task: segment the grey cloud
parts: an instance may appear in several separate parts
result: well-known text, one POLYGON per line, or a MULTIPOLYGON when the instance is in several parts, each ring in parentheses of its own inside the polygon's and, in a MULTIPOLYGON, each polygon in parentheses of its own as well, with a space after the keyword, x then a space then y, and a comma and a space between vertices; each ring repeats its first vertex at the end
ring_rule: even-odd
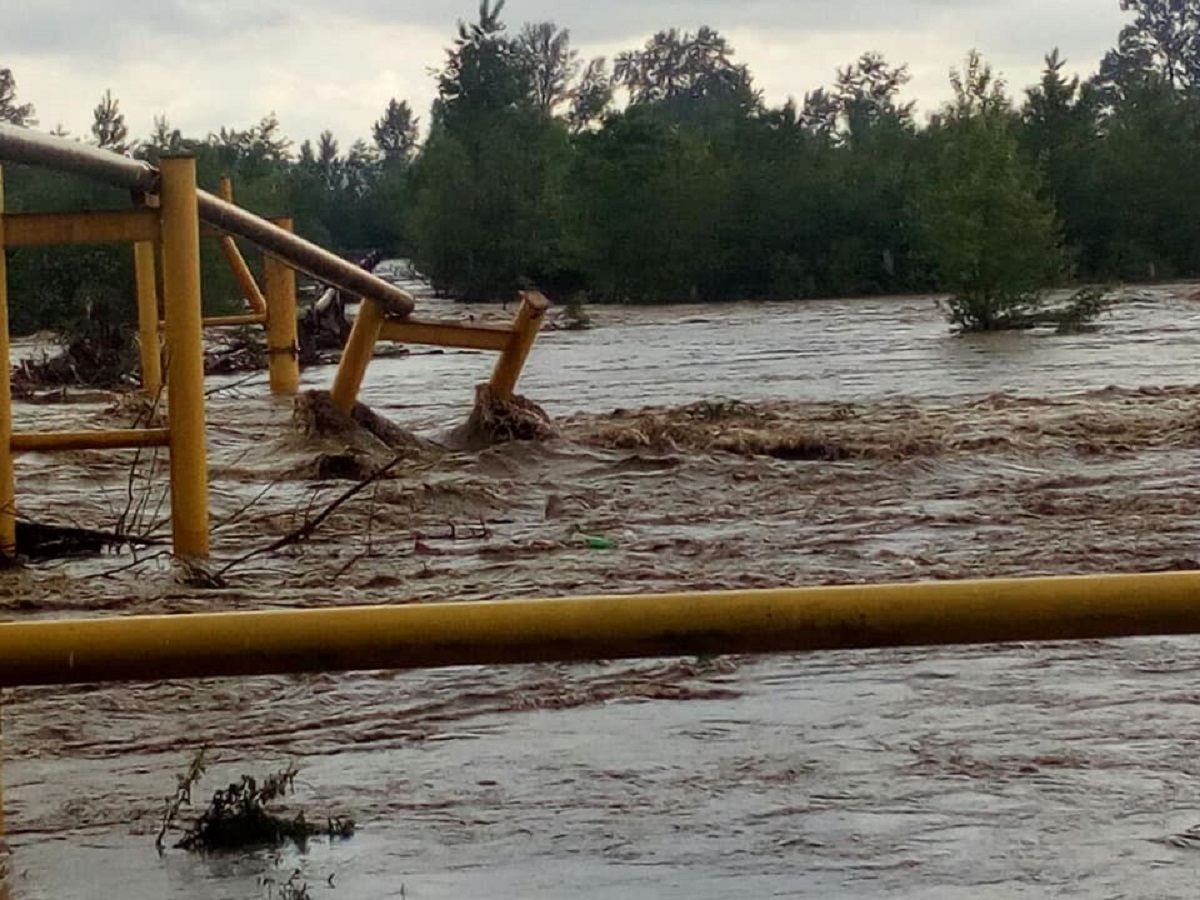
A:
MULTIPOLYGON (((613 0, 607 3, 545 0, 508 0, 504 17, 512 24, 550 19, 572 30, 577 42, 609 43, 626 40, 635 46, 655 31, 667 27, 692 28, 705 23, 721 29, 750 28, 784 32, 835 33, 861 31, 922 32, 953 20, 987 22, 987 33, 1008 36, 1027 49, 1040 51, 1063 31, 1089 30, 1112 17, 1097 14, 1097 0, 1018 0, 1001 4, 981 4, 964 0, 736 0, 613 0)), ((193 38, 215 37, 235 31, 335 13, 383 24, 409 23, 443 31, 450 40, 457 20, 473 18, 478 4, 469 0, 343 0, 334 4, 326 0, 182 0, 110 0, 81 4, 76 0, 41 0, 5 14, 6 37, 26 53, 71 48, 101 53, 150 39, 183 35, 193 38)), ((1103 0, 1115 10, 1118 0, 1103 0)))
POLYGON ((272 19, 271 3, 205 2, 201 0, 158 0, 150 3, 125 1, 80 3, 75 0, 41 0, 22 3, 19 9, 6 11, 4 15, 5 34, 0 39, 0 54, 16 51, 25 54, 83 51, 95 56, 135 49, 147 41, 169 39, 179 36, 198 37, 216 37, 231 31, 270 23, 272 19))

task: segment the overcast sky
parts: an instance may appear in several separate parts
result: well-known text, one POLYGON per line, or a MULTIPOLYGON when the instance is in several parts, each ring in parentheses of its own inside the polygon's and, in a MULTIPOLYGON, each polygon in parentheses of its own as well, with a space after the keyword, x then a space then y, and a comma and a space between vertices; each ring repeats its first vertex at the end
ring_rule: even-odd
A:
MULTIPOLYGON (((163 113, 187 135, 203 135, 222 126, 245 127, 272 110, 279 114, 284 130, 297 141, 331 128, 345 147, 357 137, 369 137, 370 126, 391 97, 409 100, 425 120, 434 91, 430 68, 440 65, 458 19, 473 16, 476 0, 49 0, 1 0, 0 66, 14 69, 21 100, 34 103, 43 129, 60 123, 75 134, 88 132, 93 108, 104 89, 113 89, 134 136, 148 135, 154 115, 163 113)), ((893 63, 908 63, 913 78, 907 92, 926 112, 947 98, 947 71, 976 46, 1017 92, 1036 80, 1044 53, 1058 45, 1074 71, 1090 74, 1127 19, 1115 0, 610 0, 509 0, 504 17, 514 30, 523 21, 551 19, 572 31, 573 43, 586 55, 608 55, 640 45, 657 29, 710 24, 726 34, 771 104, 831 82, 837 69, 867 50, 879 50, 893 63)))

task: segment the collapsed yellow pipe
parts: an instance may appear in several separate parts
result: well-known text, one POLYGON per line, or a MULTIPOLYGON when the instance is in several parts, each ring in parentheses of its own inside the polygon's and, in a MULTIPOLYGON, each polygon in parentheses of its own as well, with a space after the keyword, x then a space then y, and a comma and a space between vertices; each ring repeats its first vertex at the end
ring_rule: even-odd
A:
POLYGON ((365 297, 360 304, 342 353, 330 392, 332 404, 349 415, 355 404, 383 326, 385 322, 385 314, 378 304, 365 297))
MULTIPOLYGON (((223 233, 219 239, 222 252, 243 295, 253 312, 265 318, 267 311, 266 299, 232 236, 223 233)), ((222 175, 219 184, 219 197, 229 203, 233 203, 233 191, 231 178, 222 175)))
POLYGON ((1061 640, 1200 633, 1200 572, 823 587, 754 591, 268 611, 0 623, 0 686, 458 666, 717 654, 743 654, 861 648, 1061 640))
POLYGON ((538 292, 523 292, 519 309, 512 325, 513 337, 496 362, 490 382, 491 387, 496 396, 502 399, 511 399, 526 361, 537 338, 549 305, 548 300, 538 292))

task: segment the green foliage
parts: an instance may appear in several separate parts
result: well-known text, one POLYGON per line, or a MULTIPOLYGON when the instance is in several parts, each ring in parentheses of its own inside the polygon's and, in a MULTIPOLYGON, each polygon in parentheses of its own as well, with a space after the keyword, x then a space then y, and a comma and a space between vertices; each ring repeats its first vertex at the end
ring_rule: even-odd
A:
MULTIPOLYGON (((554 45, 554 28, 533 30, 520 42, 509 39, 498 17, 502 2, 492 7, 484 0, 477 23, 460 25, 459 35, 438 78, 439 90, 430 137, 412 172, 411 248, 413 261, 439 291, 470 299, 508 298, 525 285, 557 280, 564 178, 569 165, 570 149, 565 124, 546 113, 544 103, 554 104, 564 73, 542 76, 542 99, 534 95, 533 80, 539 69, 529 61, 542 38, 554 45)), ((541 49, 562 59, 565 45, 541 49)))
MULTIPOLYGON (((372 143, 323 134, 294 148, 274 115, 198 138, 183 135, 162 117, 135 153, 153 162, 162 152, 194 151, 202 186, 212 191, 223 174, 233 177, 239 203, 263 215, 292 215, 300 235, 345 253, 373 250, 408 257, 440 292, 458 298, 503 300, 530 286, 564 298, 582 292, 595 301, 634 302, 802 297, 938 290, 950 291, 959 328, 993 328, 1044 320, 1043 290, 1073 275, 1091 282, 1200 275, 1200 166, 1200 0, 1119 0, 1130 22, 1093 78, 1074 77, 1056 50, 1047 55, 1042 78, 1016 109, 992 71, 974 53, 954 79, 955 100, 927 124, 915 122, 905 67, 868 52, 836 71, 833 84, 804 93, 802 101, 768 108, 727 38, 711 28, 661 30, 636 49, 583 64, 564 29, 545 21, 508 31, 502 0, 483 0, 473 21, 459 25, 436 77, 438 92, 422 147, 413 109, 392 98, 369 129, 372 143), (630 102, 614 110, 615 92, 630 102)), ((67 327, 89 309, 110 309, 121 326, 133 321, 132 274, 123 247, 11 251, 13 329, 67 327)), ((11 166, 7 179, 10 209, 127 207, 128 197, 85 183, 11 166)), ((237 288, 216 247, 206 241, 202 257, 205 306, 211 313, 241 309, 237 288)), ((95 139, 115 148, 130 144, 116 100, 107 93, 96 113, 95 139)), ((18 103, 12 71, 0 68, 0 120, 31 121, 32 105, 18 103)))
POLYGON ((389 101, 382 117, 372 125, 372 134, 377 148, 386 163, 391 164, 405 165, 411 162, 417 150, 418 144, 418 121, 407 101, 398 101, 394 98, 389 101))
POLYGON ((95 110, 92 131, 93 137, 98 147, 124 154, 129 148, 128 139, 129 135, 124 116, 119 110, 119 101, 112 97, 111 90, 106 90, 95 110))
POLYGON ((1101 96, 1107 104, 1115 105, 1131 90, 1155 80, 1164 81, 1171 90, 1185 92, 1200 89, 1200 0, 1120 0, 1121 8, 1135 14, 1134 21, 1125 26, 1120 33, 1117 45, 1102 60, 1095 82, 1101 96))
POLYGON ((705 26, 692 33, 671 29, 659 32, 647 42, 644 48, 623 53, 617 57, 614 69, 615 80, 627 90, 633 104, 664 103, 686 108, 700 100, 714 100, 735 105, 747 110, 758 105, 759 99, 747 67, 733 62, 734 51, 725 38, 712 28, 705 26))
POLYGON ((522 29, 515 43, 517 59, 526 72, 532 105, 546 114, 552 114, 572 96, 572 83, 579 71, 578 53, 570 47, 570 31, 558 28, 551 22, 527 23, 522 29))
MULTIPOLYGON (((343 839, 353 836, 355 828, 353 821, 342 817, 328 818, 324 826, 309 822, 302 811, 290 816, 274 813, 272 806, 293 792, 298 769, 290 765, 284 769, 270 774, 260 780, 246 774, 225 788, 215 791, 207 808, 187 826, 176 846, 182 849, 200 852, 218 852, 260 847, 277 847, 289 842, 303 848, 311 838, 318 836, 343 839)), ((183 809, 192 803, 192 793, 209 767, 205 751, 200 750, 183 775, 177 777, 176 792, 166 802, 160 831, 155 844, 161 852, 166 835, 175 824, 183 809)))
POLYGON ((0 67, 0 122, 19 126, 34 127, 37 123, 34 106, 29 103, 18 103, 16 93, 16 81, 11 68, 0 67))
MULTIPOLYGON (((88 310, 104 309, 115 325, 134 321, 132 253, 125 248, 108 246, 18 248, 8 251, 10 327, 17 335, 41 329, 80 330, 95 320, 88 310)), ((128 206, 128 194, 89 180, 22 166, 8 166, 4 169, 6 210, 10 212, 61 211, 85 208, 112 208, 128 206)))
POLYGON ((1025 326, 1044 303, 1044 290, 1065 276, 1066 261, 1053 208, 1042 197, 1038 170, 1021 154, 1013 128, 1014 120, 1001 83, 975 52, 970 55, 965 69, 952 77, 956 100, 945 110, 944 120, 930 138, 930 173, 928 186, 919 201, 927 253, 940 276, 940 284, 952 294, 947 307, 952 324, 964 331, 984 331, 1025 326))

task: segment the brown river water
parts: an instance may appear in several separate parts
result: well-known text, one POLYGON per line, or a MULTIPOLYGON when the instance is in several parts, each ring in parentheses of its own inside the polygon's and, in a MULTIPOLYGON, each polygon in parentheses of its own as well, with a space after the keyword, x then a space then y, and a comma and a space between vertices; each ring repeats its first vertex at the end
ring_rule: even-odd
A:
MULTIPOLYGON (((297 869, 312 898, 627 897, 1194 897, 1200 867, 1200 640, 1170 639, 290 677, 4 691, 4 776, 12 898, 268 898, 297 869), (354 838, 296 850, 205 856, 153 848, 164 799, 200 746, 216 761, 196 800, 243 773, 263 774, 293 760, 300 768, 295 803, 316 814, 351 814, 359 828, 354 838)), ((1194 285, 1137 289, 1091 333, 952 337, 930 298, 597 310, 594 330, 544 334, 521 385, 558 422, 561 438, 466 453, 428 448, 336 513, 308 543, 234 564, 217 587, 185 586, 160 551, 40 564, 0 575, 0 601, 8 617, 124 614, 1108 571, 1157 571, 1200 567, 1200 306, 1194 285), (589 550, 586 535, 608 537, 615 550, 589 550)), ((381 454, 366 442, 297 433, 290 403, 269 399, 261 375, 211 380, 209 429, 215 557, 228 562, 269 544, 330 502, 350 482, 317 479, 327 456, 381 454)), ((17 471, 20 512, 37 520, 164 531, 163 461, 121 453, 22 457, 17 471)), ((362 399, 394 421, 434 438, 463 420, 490 356, 420 351, 374 363, 362 399)), ((79 403, 18 405, 18 428, 129 425, 133 404, 86 396, 79 403)), ((305 387, 327 388, 332 368, 306 371, 305 387)))

